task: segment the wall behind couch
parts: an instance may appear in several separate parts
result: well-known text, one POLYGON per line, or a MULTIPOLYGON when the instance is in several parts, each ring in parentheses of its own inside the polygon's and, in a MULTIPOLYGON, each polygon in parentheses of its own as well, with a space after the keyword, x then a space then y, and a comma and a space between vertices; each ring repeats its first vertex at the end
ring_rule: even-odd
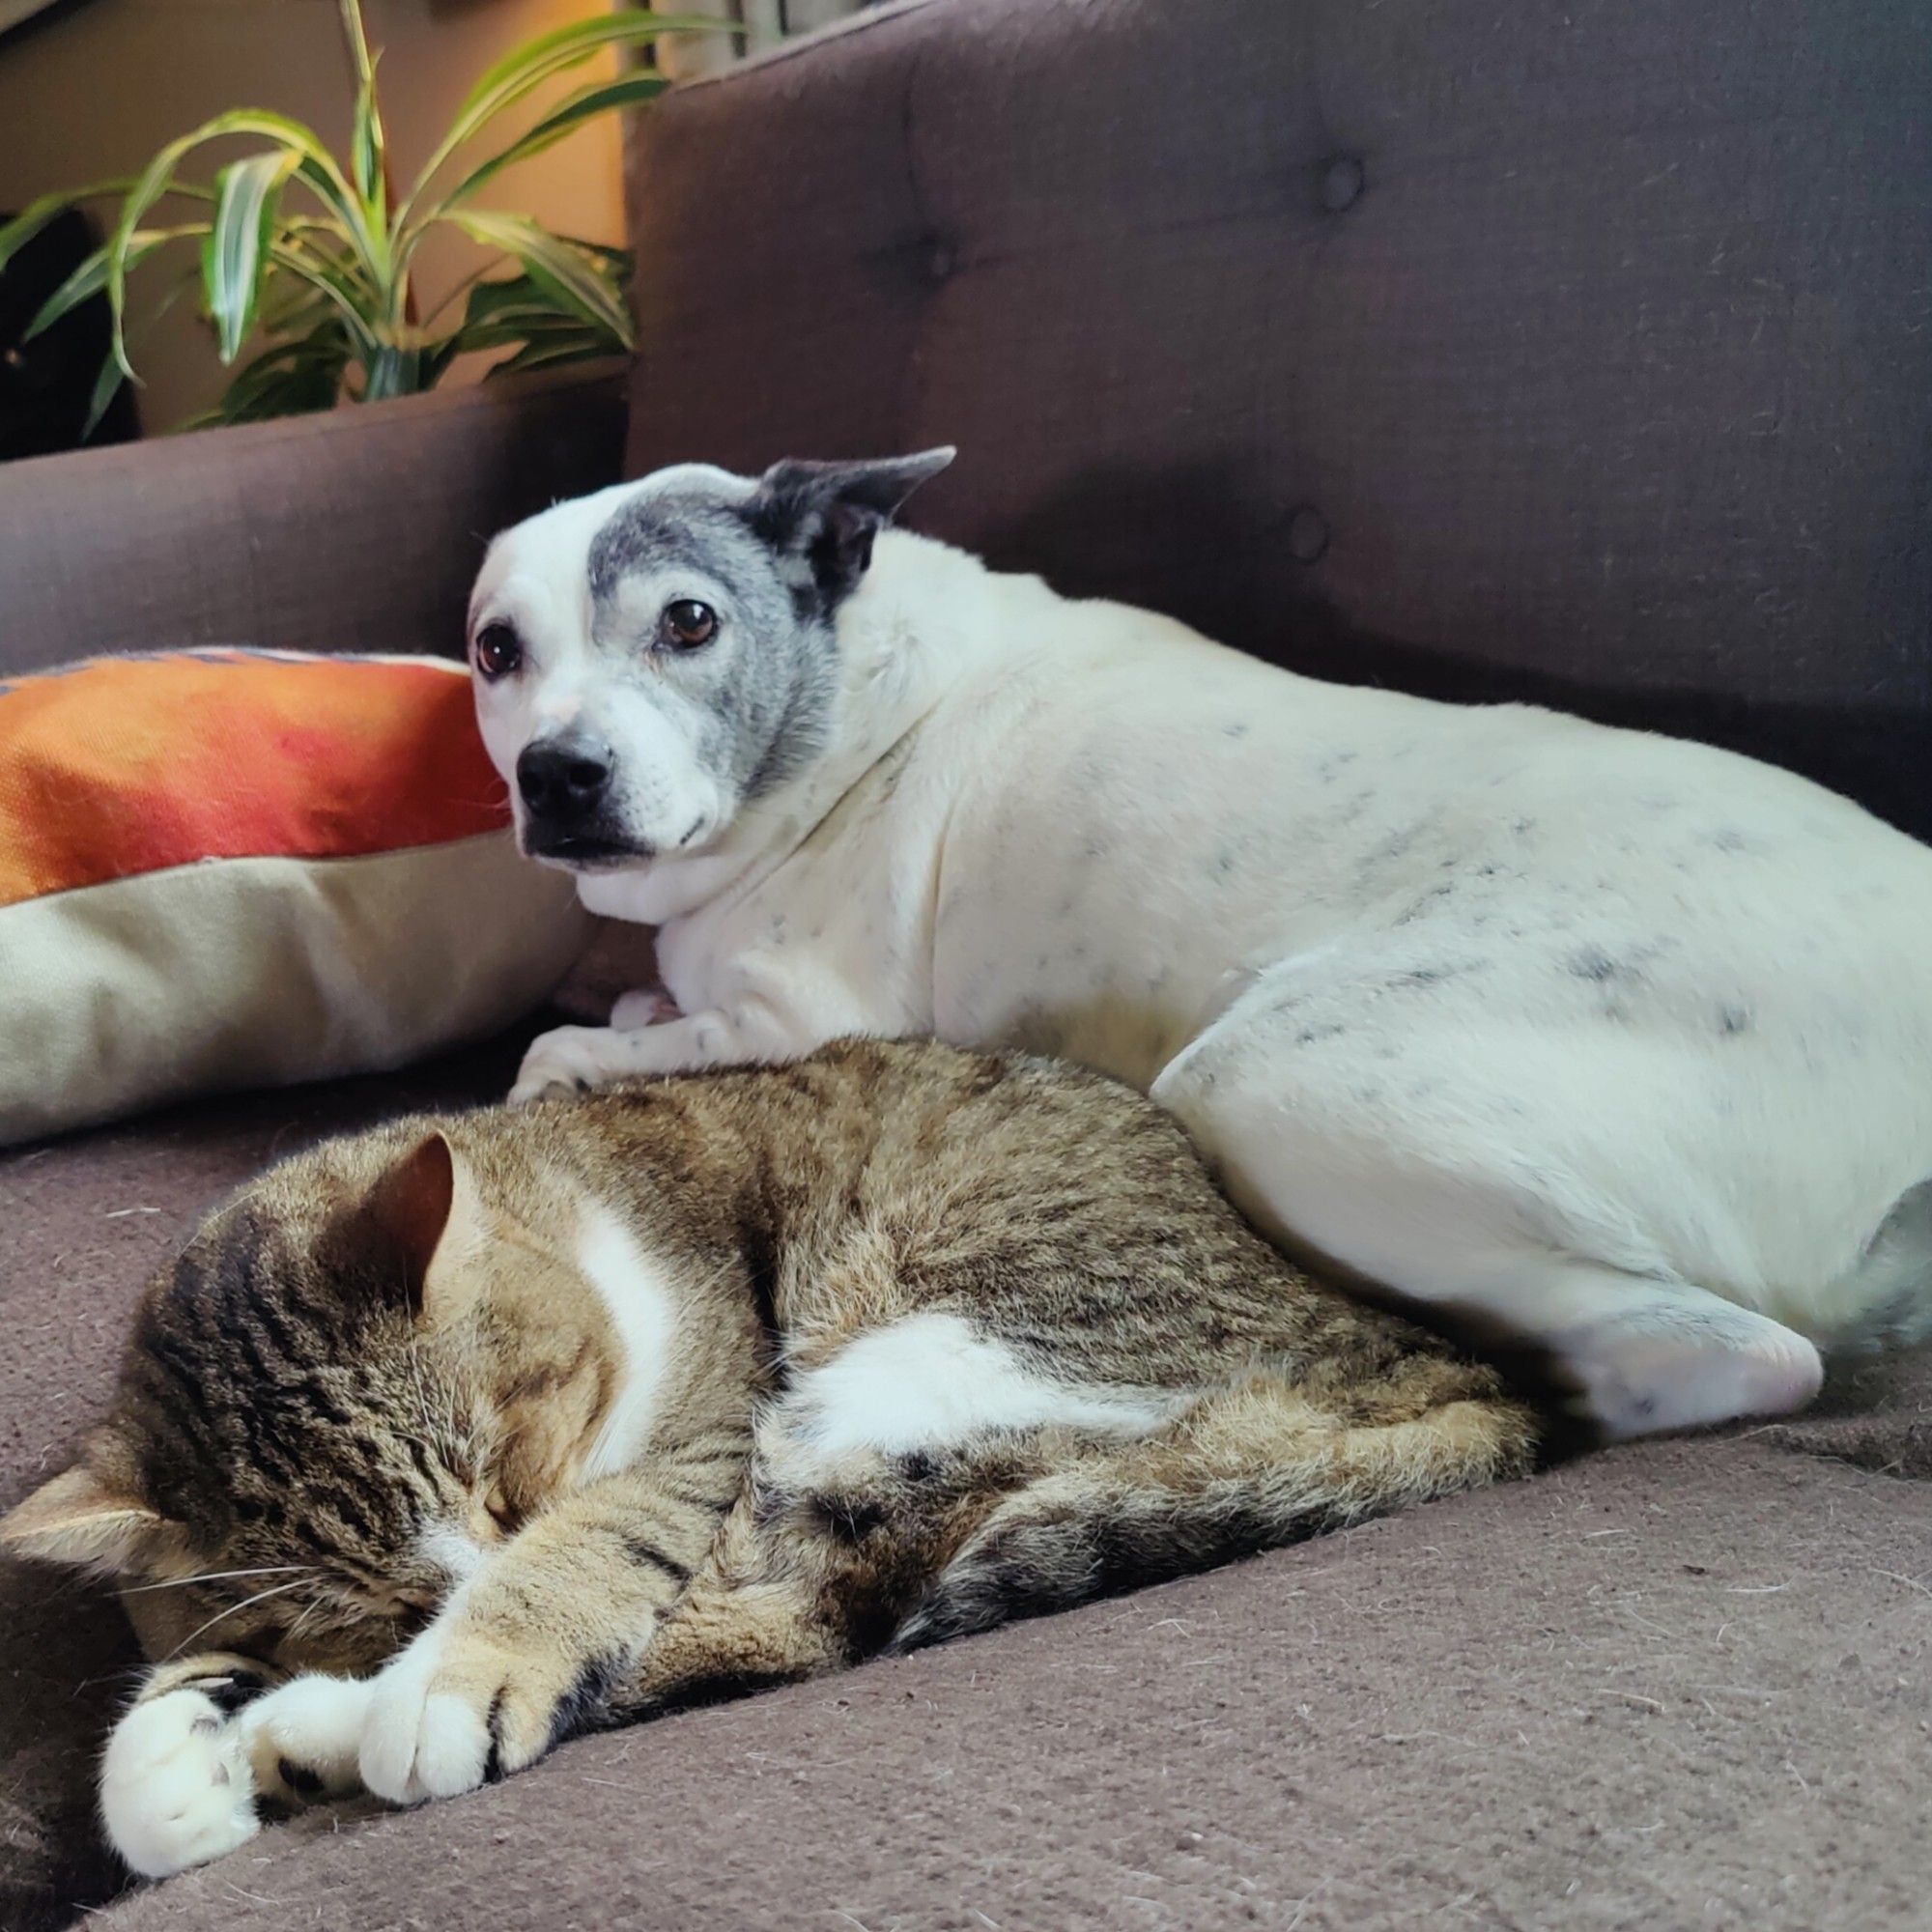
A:
MULTIPOLYGON (((335 0, 87 0, 0 40, 0 210, 16 208, 43 191, 139 168, 165 140, 227 107, 257 104, 302 117, 339 147, 347 133, 351 97, 335 0)), ((477 72, 518 41, 598 9, 603 0, 364 0, 371 40, 384 48, 381 73, 388 131, 404 179, 418 165, 477 72)), ((612 243, 622 238, 619 131, 606 122, 503 178, 485 201, 528 212, 557 229, 612 243)), ((218 392, 222 376, 206 334, 183 302, 135 347, 143 421, 152 434, 206 404, 218 392)), ((455 241, 427 264, 425 294, 431 301, 460 273, 466 245, 455 241)))

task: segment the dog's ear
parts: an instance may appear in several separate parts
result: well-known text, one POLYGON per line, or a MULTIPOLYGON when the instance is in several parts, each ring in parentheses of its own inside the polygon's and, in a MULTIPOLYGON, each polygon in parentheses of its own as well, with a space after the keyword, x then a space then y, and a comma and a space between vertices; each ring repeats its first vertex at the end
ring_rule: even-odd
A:
POLYGON ((855 588, 869 563, 874 536, 893 519, 915 489, 950 465, 957 452, 952 446, 944 446, 911 456, 872 461, 818 462, 785 459, 767 469, 748 508, 751 521, 760 538, 782 555, 800 558, 808 567, 823 610, 829 611, 855 588))

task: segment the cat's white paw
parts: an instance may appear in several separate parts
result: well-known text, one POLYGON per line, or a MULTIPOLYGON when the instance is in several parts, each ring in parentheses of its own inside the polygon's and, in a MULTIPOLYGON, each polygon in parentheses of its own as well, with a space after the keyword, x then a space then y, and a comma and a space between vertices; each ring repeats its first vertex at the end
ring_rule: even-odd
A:
POLYGON ((368 1789, 394 1804, 414 1804, 428 1798, 455 1796, 484 1783, 492 1744, 487 1713, 440 1683, 445 1673, 446 1630, 433 1625, 369 1685, 370 1699, 359 1749, 359 1773, 368 1789))
POLYGON ((370 1705, 372 1686, 367 1682, 315 1674, 298 1677, 253 1700, 238 1719, 259 1789, 305 1802, 338 1796, 359 1787, 358 1750, 370 1705))
POLYGON ((255 1835, 259 1829, 249 1759, 239 1729, 204 1692, 190 1686, 134 1706, 111 1734, 100 1770, 100 1811, 109 1841, 127 1864, 143 1877, 161 1878, 231 1853, 255 1835))

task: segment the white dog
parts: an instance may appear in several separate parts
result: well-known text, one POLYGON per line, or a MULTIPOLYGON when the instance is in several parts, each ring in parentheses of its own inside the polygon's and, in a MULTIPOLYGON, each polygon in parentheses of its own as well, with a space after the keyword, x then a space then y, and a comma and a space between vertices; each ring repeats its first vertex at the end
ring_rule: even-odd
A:
POLYGON ((531 1047, 516 1094, 801 1053, 839 1034, 919 1034, 1069 1055, 1145 1089, 1184 1120, 1241 1206, 1276 1238, 1458 1320, 1550 1351, 1603 1429, 1619 1435, 1796 1408, 1819 1384, 1818 1342, 1918 1330, 1932 1294, 1932 853, 1813 783, 1730 753, 1517 706, 1461 708, 1296 677, 1210 643, 1176 621, 1104 602, 1080 602, 886 525, 908 492, 951 459, 947 450, 899 462, 778 466, 759 480, 686 466, 555 507, 498 537, 478 580, 470 621, 479 718, 531 855, 575 869, 589 908, 659 926, 662 975, 681 1015, 621 1002, 614 1028, 552 1032, 531 1047))

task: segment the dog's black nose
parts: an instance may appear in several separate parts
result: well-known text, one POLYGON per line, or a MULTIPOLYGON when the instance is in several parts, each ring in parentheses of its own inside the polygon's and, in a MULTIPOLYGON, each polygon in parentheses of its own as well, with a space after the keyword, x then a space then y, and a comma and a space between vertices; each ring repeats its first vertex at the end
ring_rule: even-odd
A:
POLYGON ((524 750, 517 762, 518 786, 526 809, 532 816, 554 822, 570 823, 582 820, 599 806, 612 777, 610 749, 589 738, 566 736, 534 741, 524 750))

